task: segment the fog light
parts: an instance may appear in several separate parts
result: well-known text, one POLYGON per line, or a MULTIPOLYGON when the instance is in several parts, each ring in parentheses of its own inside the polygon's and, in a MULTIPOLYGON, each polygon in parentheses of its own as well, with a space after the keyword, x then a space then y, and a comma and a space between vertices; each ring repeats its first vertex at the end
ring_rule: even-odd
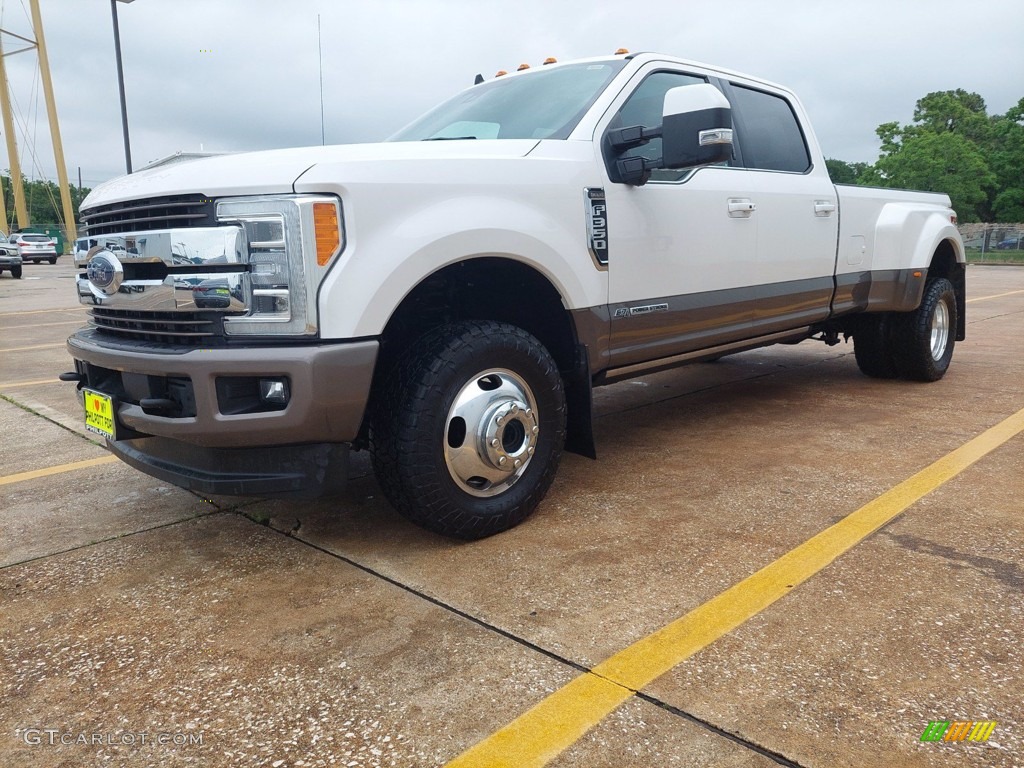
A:
POLYGON ((288 384, 286 379, 259 379, 259 387, 260 397, 263 402, 279 404, 286 404, 289 399, 289 393, 288 384))

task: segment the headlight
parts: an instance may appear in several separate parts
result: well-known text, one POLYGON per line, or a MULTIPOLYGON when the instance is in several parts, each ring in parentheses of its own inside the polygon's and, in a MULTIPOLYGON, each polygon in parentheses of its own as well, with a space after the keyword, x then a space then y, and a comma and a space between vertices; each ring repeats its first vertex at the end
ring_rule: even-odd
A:
POLYGON ((316 333, 315 299, 318 286, 332 263, 344 247, 344 228, 340 201, 333 197, 315 196, 222 199, 217 204, 218 224, 235 224, 242 228, 247 243, 250 285, 249 311, 246 315, 225 318, 224 329, 229 334, 316 333))

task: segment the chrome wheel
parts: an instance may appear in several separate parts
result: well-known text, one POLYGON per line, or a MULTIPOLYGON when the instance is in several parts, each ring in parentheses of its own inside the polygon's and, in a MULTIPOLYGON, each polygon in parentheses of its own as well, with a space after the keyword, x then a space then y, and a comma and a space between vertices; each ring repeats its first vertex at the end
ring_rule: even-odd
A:
POLYGON ((930 351, 933 360, 938 361, 943 358, 948 344, 950 331, 950 311, 946 301, 940 300, 936 305, 931 321, 930 338, 930 351))
POLYGON ((458 392, 445 420, 444 457, 450 475, 460 489, 474 496, 490 498, 512 487, 523 475, 535 451, 539 432, 536 398, 524 379, 512 371, 504 369, 487 369, 472 377, 458 392))

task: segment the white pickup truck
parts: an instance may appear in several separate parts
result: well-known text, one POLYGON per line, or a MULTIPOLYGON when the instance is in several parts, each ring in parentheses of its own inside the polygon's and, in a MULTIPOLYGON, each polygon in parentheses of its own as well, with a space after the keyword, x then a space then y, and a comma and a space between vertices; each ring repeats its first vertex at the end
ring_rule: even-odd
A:
POLYGON ((347 480, 349 449, 368 449, 386 497, 408 518, 439 533, 473 540, 515 526, 539 506, 565 449, 595 457, 591 426, 591 388, 661 368, 782 342, 853 339, 857 364, 868 376, 933 381, 946 373, 956 341, 964 338, 965 262, 954 213, 944 195, 833 185, 803 107, 789 90, 748 76, 663 55, 644 53, 556 63, 476 83, 380 144, 304 148, 208 158, 136 173, 97 187, 82 205, 83 235, 97 243, 77 259, 80 301, 91 306, 90 324, 67 340, 76 369, 61 378, 77 382, 88 427, 106 437, 110 451, 144 472, 207 494, 313 495, 337 489, 347 480))

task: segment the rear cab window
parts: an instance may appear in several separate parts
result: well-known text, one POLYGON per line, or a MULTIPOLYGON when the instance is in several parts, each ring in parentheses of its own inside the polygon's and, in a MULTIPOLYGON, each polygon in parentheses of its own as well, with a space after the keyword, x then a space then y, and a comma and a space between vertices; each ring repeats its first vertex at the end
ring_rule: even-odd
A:
POLYGON ((730 83, 729 98, 733 108, 733 120, 738 136, 738 143, 743 167, 753 170, 766 170, 803 173, 811 168, 810 156, 800 124, 790 103, 782 96, 735 83, 730 83))

